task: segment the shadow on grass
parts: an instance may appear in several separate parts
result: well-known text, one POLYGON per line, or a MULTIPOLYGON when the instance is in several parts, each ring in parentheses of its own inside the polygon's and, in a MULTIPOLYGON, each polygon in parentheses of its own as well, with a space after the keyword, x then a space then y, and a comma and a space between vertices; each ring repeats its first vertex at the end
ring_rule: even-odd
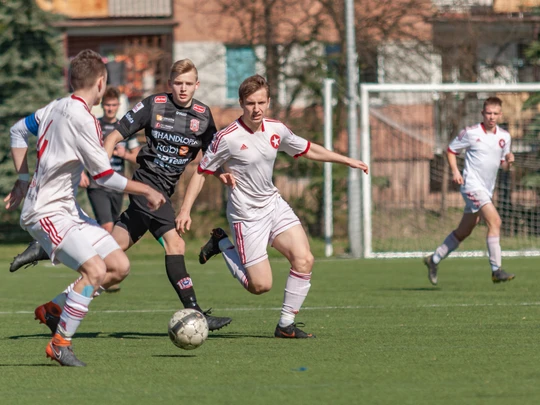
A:
MULTIPOLYGON (((168 338, 168 333, 145 333, 124 331, 126 332, 115 332, 111 333, 95 332, 77 333, 74 337, 74 339, 87 338, 98 338, 133 339, 156 338, 168 338)), ((227 339, 250 338, 275 338, 270 335, 242 334, 243 333, 213 333, 211 332, 208 337, 210 339, 227 339)), ((5 338, 9 340, 28 339, 51 339, 51 334, 28 334, 26 335, 19 335, 9 336, 5 338)))
POLYGON ((106 335, 105 333, 103 337, 107 337, 123 339, 131 339, 150 338, 157 337, 159 338, 168 337, 168 333, 150 333, 130 332, 115 332, 107 334, 106 335))
MULTIPOLYGON (((28 335, 16 335, 7 337, 6 339, 12 340, 25 339, 32 339, 36 338, 40 339, 44 338, 47 339, 51 339, 51 334, 30 334, 28 335)), ((91 333, 83 333, 77 334, 76 333, 75 338, 95 338, 102 334, 99 332, 93 332, 91 333)))
POLYGON ((274 339, 274 336, 268 335, 246 334, 238 333, 232 332, 234 333, 214 333, 210 332, 208 336, 209 339, 228 339, 249 338, 261 338, 263 339, 270 338, 274 339))
POLYGON ((187 355, 180 354, 176 355, 153 355, 150 357, 163 358, 194 358, 198 356, 194 355, 187 355))
POLYGON ((0 367, 58 367, 58 364, 54 363, 46 364, 37 364, 33 363, 35 364, 0 364, 0 367))
POLYGON ((414 288, 410 287, 412 288, 385 288, 381 290, 386 291, 425 291, 436 292, 441 291, 443 290, 439 287, 418 287, 414 288))

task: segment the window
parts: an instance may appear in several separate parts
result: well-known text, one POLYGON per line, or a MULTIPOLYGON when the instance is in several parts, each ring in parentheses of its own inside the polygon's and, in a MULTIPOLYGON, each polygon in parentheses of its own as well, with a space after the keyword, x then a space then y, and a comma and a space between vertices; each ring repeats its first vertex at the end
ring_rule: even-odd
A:
MULTIPOLYGON (((378 83, 378 64, 376 52, 368 52, 363 58, 359 57, 358 63, 359 67, 359 74, 360 82, 365 83, 378 83)), ((339 75, 339 66, 341 55, 341 48, 340 44, 327 44, 325 47, 325 52, 326 56, 328 73, 332 77, 339 75)))
POLYGON ((249 47, 227 47, 226 52, 227 93, 227 99, 238 99, 238 88, 244 79, 255 74, 256 57, 253 48, 249 47))

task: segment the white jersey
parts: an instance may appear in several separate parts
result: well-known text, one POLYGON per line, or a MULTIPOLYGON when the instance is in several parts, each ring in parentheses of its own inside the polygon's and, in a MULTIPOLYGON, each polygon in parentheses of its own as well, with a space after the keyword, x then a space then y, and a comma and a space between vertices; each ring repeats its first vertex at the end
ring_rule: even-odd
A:
POLYGON ((96 179, 113 173, 107 154, 103 146, 101 131, 99 124, 82 98, 73 95, 54 101, 35 113, 35 119, 39 127, 37 134, 37 166, 24 203, 21 215, 21 224, 24 228, 44 218, 55 215, 68 215, 80 222, 85 222, 80 216, 80 210, 76 201, 76 195, 82 171, 85 167, 92 177, 96 179))
POLYGON ((487 192, 491 198, 495 187, 497 174, 501 163, 505 161, 505 155, 511 152, 511 138, 508 132, 497 126, 494 133, 487 133, 482 123, 474 126, 465 128, 450 144, 447 151, 456 155, 465 149, 465 163, 463 173, 464 184, 461 187, 461 192, 465 193, 482 190, 487 192))
POLYGON ((279 193, 272 181, 273 169, 278 151, 283 151, 292 156, 297 157, 308 152, 310 146, 310 142, 296 135, 281 122, 269 119, 263 119, 260 131, 254 133, 239 119, 217 133, 199 165, 199 172, 213 173, 223 166, 224 171, 232 173, 237 181, 234 189, 229 188, 229 195, 227 211, 229 218, 235 221, 246 221, 259 219, 272 211, 279 193))

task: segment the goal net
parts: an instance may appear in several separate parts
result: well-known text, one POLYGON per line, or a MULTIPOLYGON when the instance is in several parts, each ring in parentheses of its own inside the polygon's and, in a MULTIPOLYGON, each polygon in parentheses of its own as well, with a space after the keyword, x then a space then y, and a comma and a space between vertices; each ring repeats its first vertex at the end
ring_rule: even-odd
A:
MULTIPOLYGON (((500 126, 508 130, 512 137, 512 150, 515 155, 515 164, 510 172, 499 171, 493 201, 502 219, 501 244, 504 256, 540 255, 540 113, 536 97, 540 98, 540 84, 495 85, 470 84, 418 85, 365 84, 361 86, 361 158, 370 165, 370 177, 365 176, 362 185, 362 245, 364 257, 420 257, 433 251, 460 222, 464 205, 458 186, 453 183, 446 159, 446 150, 449 143, 464 128, 482 121, 481 112, 484 100, 490 96, 497 96, 503 100, 503 117, 500 126)), ((453 255, 478 256, 486 254, 486 226, 482 222, 453 255)), ((463 153, 457 160, 463 166, 463 153)))

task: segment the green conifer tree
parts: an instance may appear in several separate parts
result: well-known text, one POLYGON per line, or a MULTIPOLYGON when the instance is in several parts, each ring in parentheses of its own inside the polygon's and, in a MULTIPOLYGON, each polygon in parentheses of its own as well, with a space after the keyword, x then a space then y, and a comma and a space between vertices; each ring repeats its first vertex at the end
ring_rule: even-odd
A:
MULTIPOLYGON (((41 10, 33 0, 1 0, 0 5, 0 196, 4 197, 8 194, 16 180, 16 176, 10 156, 10 144, 9 129, 15 122, 42 107, 52 100, 63 95, 66 91, 64 83, 64 58, 60 33, 51 24, 60 17, 41 10)), ((19 210, 13 213, 7 213, 2 202, 0 210, 0 223, 18 223, 19 210)), ((35 139, 29 149, 29 165, 31 174, 35 166, 35 139)))

